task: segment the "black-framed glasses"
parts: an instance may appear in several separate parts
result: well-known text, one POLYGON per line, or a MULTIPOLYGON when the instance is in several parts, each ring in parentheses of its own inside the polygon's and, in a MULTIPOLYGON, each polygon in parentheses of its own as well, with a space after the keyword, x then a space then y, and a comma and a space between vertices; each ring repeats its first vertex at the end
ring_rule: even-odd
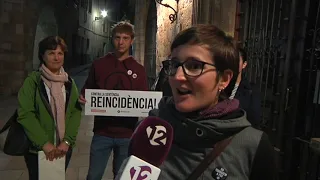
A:
POLYGON ((177 70, 181 65, 184 73, 184 74, 189 76, 194 77, 200 76, 203 72, 205 64, 206 65, 217 67, 213 64, 201 61, 194 59, 187 59, 187 60, 183 62, 179 62, 179 60, 175 58, 174 59, 170 59, 168 60, 162 61, 163 69, 164 67, 164 72, 169 76, 173 76, 176 74, 177 70))

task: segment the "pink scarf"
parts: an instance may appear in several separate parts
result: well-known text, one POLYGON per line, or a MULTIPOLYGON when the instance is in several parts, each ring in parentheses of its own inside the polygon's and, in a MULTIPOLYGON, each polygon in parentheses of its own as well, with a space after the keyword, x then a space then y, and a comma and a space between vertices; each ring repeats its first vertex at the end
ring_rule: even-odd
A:
POLYGON ((59 75, 53 74, 44 64, 40 67, 41 77, 42 79, 46 85, 47 85, 50 90, 50 96, 51 96, 50 100, 50 104, 54 118, 55 121, 57 125, 57 129, 56 129, 58 137, 57 140, 58 142, 63 140, 65 132, 65 104, 64 95, 62 91, 62 86, 63 88, 64 83, 68 81, 68 75, 61 66, 61 70, 59 75))

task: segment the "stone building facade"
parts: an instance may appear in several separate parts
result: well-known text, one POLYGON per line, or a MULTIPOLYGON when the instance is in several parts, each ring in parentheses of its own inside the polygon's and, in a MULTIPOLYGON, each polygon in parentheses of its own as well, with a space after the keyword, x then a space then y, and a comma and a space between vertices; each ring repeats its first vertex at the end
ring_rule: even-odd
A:
POLYGON ((38 57, 38 43, 44 38, 50 35, 59 35, 65 40, 68 46, 68 52, 65 56, 65 68, 67 71, 72 68, 89 63, 97 57, 102 55, 111 48, 110 45, 109 33, 110 27, 113 22, 106 18, 96 20, 100 15, 101 10, 110 8, 108 3, 116 1, 108 0, 16 0, 0 0, 0 96, 12 95, 16 94, 21 86, 23 81, 29 72, 38 68, 40 63, 38 57))
POLYGON ((148 75, 149 81, 149 85, 151 85, 161 67, 161 62, 169 56, 170 52, 170 46, 175 35, 182 30, 191 26, 194 24, 203 23, 209 23, 214 24, 229 34, 233 36, 235 33, 237 6, 237 0, 162 0, 161 3, 166 4, 173 8, 173 10, 158 3, 154 0, 135 0, 135 22, 136 38, 134 46, 134 55, 141 63, 145 65, 148 75), (177 13, 177 17, 175 21, 171 22, 169 16, 174 13, 174 9, 177 13))
POLYGON ((79 0, 79 26, 77 34, 75 34, 73 38, 73 42, 76 46, 74 56, 78 61, 79 65, 87 64, 91 62, 98 57, 101 56, 110 49, 110 38, 109 36, 111 24, 113 23, 110 19, 109 5, 107 0, 79 0), (101 12, 103 10, 107 11, 108 17, 102 17, 101 12))
POLYGON ((57 34, 64 38, 69 47, 69 53, 66 54, 66 68, 72 67, 72 34, 77 32, 77 21, 78 17, 77 4, 77 0, 58 0, 54 1, 48 0, 1 0, 0 3, 0 71, 0 95, 7 95, 16 94, 27 74, 33 70, 38 68, 39 62, 37 56, 38 41, 46 36, 57 34))

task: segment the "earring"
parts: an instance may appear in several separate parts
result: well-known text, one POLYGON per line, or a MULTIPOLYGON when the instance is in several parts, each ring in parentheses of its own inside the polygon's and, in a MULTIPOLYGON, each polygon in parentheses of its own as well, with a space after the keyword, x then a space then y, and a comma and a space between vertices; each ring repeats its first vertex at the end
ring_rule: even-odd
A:
POLYGON ((220 90, 219 88, 219 93, 224 90, 224 88, 223 86, 220 90))

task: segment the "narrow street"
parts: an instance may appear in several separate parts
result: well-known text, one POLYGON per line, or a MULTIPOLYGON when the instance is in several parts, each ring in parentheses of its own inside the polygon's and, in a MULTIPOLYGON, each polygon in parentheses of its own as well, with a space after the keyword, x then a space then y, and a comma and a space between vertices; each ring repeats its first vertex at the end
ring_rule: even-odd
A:
MULTIPOLYGON (((83 116, 82 121, 79 131, 77 141, 77 145, 73 152, 71 160, 67 173, 66 180, 85 180, 88 168, 89 163, 89 159, 90 145, 93 133, 92 134, 93 122, 93 116, 83 116)), ((5 180, 28 180, 28 173, 24 161, 23 157, 11 157, 6 155, 0 151, 0 179, 5 180)), ((0 127, 2 127, 5 122, 10 116, 13 112, 17 106, 16 97, 12 97, 10 98, 0 99, 0 127)), ((78 87, 79 91, 83 85, 88 73, 88 69, 81 72, 74 76, 73 77, 78 87)), ((109 162, 104 175, 103 180, 110 180, 113 178, 112 171, 112 162, 110 157, 109 162)), ((2 141, 3 136, 0 134, 0 138, 2 141)))

